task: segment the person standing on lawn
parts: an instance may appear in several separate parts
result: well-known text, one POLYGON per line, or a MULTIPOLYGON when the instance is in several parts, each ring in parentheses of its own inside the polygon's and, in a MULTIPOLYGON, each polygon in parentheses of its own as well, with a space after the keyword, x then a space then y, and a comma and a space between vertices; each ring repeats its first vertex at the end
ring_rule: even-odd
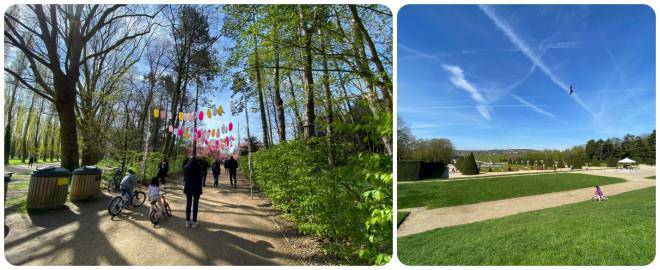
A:
POLYGON ((218 186, 218 182, 221 169, 220 167, 220 163, 221 163, 219 159, 215 159, 212 165, 212 171, 214 179, 214 183, 213 184, 214 186, 218 186))
POLYGON ((203 167, 198 157, 193 156, 188 159, 188 161, 184 167, 184 193, 186 196, 186 228, 198 228, 197 218, 199 200, 202 193, 202 175, 203 167), (191 220, 191 212, 192 214, 192 223, 191 220))
POLYGON ((165 177, 167 177, 168 176, 169 166, 168 162, 166 158, 164 158, 159 164, 159 169, 157 175, 158 178, 160 178, 161 185, 164 185, 165 183, 165 177))
POLYGON ((236 172, 238 165, 237 161, 235 160, 233 156, 230 156, 230 159, 225 162, 225 168, 228 169, 230 177, 230 184, 231 184, 233 188, 236 188, 237 187, 236 172))

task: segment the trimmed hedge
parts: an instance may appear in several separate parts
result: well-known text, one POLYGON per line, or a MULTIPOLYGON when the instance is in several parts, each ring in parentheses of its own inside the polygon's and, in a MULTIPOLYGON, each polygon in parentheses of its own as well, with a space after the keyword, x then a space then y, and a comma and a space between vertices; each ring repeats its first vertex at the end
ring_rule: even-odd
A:
POLYGON ((447 165, 442 162, 429 162, 414 160, 401 160, 397 162, 398 169, 397 176, 397 181, 404 181, 419 180, 437 178, 441 178, 446 177, 445 173, 447 169, 447 165))
POLYGON ((479 174, 479 169, 476 163, 473 153, 470 153, 467 158, 466 157, 464 161, 461 168, 459 168, 463 175, 475 175, 479 174))

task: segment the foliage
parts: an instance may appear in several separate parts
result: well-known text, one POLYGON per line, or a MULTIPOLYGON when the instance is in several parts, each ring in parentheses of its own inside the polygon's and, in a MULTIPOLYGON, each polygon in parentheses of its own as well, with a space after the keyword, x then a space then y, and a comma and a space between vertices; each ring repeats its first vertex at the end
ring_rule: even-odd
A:
POLYGON ((454 154, 454 147, 450 140, 444 138, 422 139, 415 138, 412 134, 408 125, 403 119, 399 118, 397 131, 400 132, 398 134, 397 143, 398 159, 405 160, 418 160, 430 162, 444 162, 445 164, 449 164, 454 154))
POLYGON ((398 211, 397 214, 397 227, 398 227, 403 223, 410 213, 409 211, 398 211))
POLYGON ((590 201, 542 210, 529 212, 498 219, 434 230, 409 236, 398 238, 398 255, 401 261, 408 265, 602 265, 645 265, 652 262, 656 252, 656 234, 655 187, 628 192, 610 197, 609 201, 595 203, 590 201))
POLYGON ((623 179, 617 178, 571 173, 544 173, 546 174, 490 177, 457 181, 436 181, 398 184, 397 203, 399 209, 415 207, 425 207, 434 208, 460 205, 540 194, 595 186, 623 182, 623 179))
POLYGON ((459 168, 462 174, 465 175, 475 175, 479 174, 479 169, 476 163, 473 152, 472 154, 471 152, 466 158, 463 163, 461 167, 459 168))
POLYGON ((565 164, 563 160, 563 159, 560 158, 558 161, 557 166, 559 168, 565 168, 565 164))
MULTIPOLYGON (((294 222, 300 232, 326 238, 326 251, 348 261, 380 265, 388 262, 391 256, 392 240, 391 241, 393 216, 392 203, 392 188, 391 159, 388 155, 378 154, 360 154, 336 161, 338 165, 333 168, 327 165, 327 147, 320 138, 306 141, 289 141, 281 143, 269 149, 263 149, 253 154, 253 179, 273 202, 274 206, 283 212, 287 218, 294 222)), ((242 157, 240 162, 242 170, 246 171, 246 158, 242 157)))
POLYGON ((609 157, 606 162, 606 166, 609 167, 617 167, 617 165, 618 161, 613 157, 609 157))
POLYGON ((419 173, 421 165, 421 161, 403 160, 398 160, 397 163, 397 181, 401 181, 414 180, 419 179, 419 173))
MULTIPOLYGON (((123 173, 128 167, 133 167, 139 170, 141 169, 143 152, 131 151, 127 153, 126 165, 125 163, 123 167, 120 159, 110 157, 106 157, 96 165, 103 169, 103 173, 102 178, 107 181, 107 180, 112 178, 114 173, 110 168, 121 168, 123 173)), ((163 154, 159 152, 149 152, 145 166, 145 181, 150 179, 156 176, 158 171, 158 165, 163 158, 163 154)), ((182 166, 185 156, 180 155, 168 160, 169 166, 169 175, 182 172, 182 166)), ((142 174, 137 172, 138 179, 142 179, 142 174)))

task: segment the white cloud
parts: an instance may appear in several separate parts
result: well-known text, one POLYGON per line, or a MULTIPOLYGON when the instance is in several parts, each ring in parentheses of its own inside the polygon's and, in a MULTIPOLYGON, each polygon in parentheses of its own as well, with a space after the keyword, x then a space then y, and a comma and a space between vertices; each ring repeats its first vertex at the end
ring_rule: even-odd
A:
MULTIPOLYGON (((566 92, 568 93, 569 89, 569 85, 560 79, 545 63, 538 54, 534 52, 531 48, 513 29, 508 23, 497 15, 491 6, 483 5, 478 6, 508 38, 513 45, 517 48, 536 66, 558 86, 566 92)), ((579 97, 578 93, 573 93, 571 96, 579 105, 594 117, 596 116, 579 97)), ((569 47, 566 43, 564 47, 569 47)))
POLYGON ((535 111, 541 114, 548 116, 552 118, 557 119, 557 117, 553 114, 546 111, 533 104, 532 104, 525 100, 514 94, 510 94, 512 97, 525 105, 531 108, 535 111))
POLYGON ((482 95, 480 94, 475 86, 465 79, 464 72, 459 66, 443 64, 443 68, 448 71, 451 75, 450 81, 458 88, 462 89, 469 93, 470 97, 478 103, 477 109, 484 119, 490 120, 491 118, 490 111, 487 106, 487 103, 482 95))

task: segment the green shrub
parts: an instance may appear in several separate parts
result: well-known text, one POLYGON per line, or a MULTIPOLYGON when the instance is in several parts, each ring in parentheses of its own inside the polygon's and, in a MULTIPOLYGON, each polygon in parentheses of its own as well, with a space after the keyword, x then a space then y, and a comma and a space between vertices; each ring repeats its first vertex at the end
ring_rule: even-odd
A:
POLYGON ((564 159, 559 159, 557 167, 560 168, 565 168, 565 164, 563 160, 564 159))
POLYGON ((578 155, 573 155, 572 163, 573 169, 582 169, 583 165, 584 167, 584 162, 580 156, 578 155))
POLYGON ((397 181, 401 181, 416 180, 420 178, 420 172, 421 162, 419 161, 405 160, 401 160, 397 162, 397 181))
POLYGON ((609 157, 606 162, 607 163, 606 166, 609 167, 617 167, 618 163, 617 163, 618 161, 613 157, 609 157))
POLYGON ((463 175, 474 175, 479 174, 479 169, 476 163, 473 153, 470 153, 468 156, 464 161, 461 169, 460 169, 463 175))
MULTIPOLYGON (((389 262, 392 252, 392 227, 393 223, 392 192, 392 161, 390 156, 379 154, 356 154, 342 160, 336 160, 334 168, 327 166, 327 146, 319 138, 306 141, 287 141, 267 149, 261 149, 253 154, 253 179, 264 193, 272 200, 274 207, 281 211, 285 217, 295 223, 298 230, 302 233, 325 238, 325 251, 350 262, 381 265, 389 262)), ((243 157, 238 160, 244 170, 247 165, 247 158, 243 157)), ((347 145, 335 145, 334 151, 341 151, 347 145)))

